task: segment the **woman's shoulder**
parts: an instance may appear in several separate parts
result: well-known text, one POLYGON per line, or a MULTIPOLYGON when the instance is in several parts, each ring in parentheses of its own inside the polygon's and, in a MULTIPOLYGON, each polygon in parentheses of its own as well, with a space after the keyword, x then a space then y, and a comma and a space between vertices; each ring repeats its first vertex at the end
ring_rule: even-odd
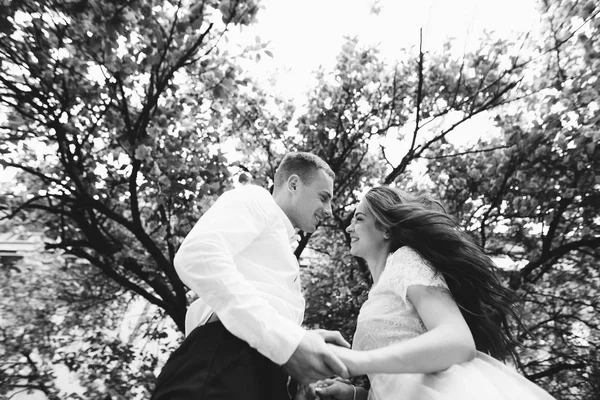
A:
POLYGON ((408 246, 402 246, 388 256, 386 268, 393 270, 400 271, 404 275, 408 274, 411 275, 424 275, 428 276, 436 274, 436 270, 429 261, 425 258, 416 250, 408 246))
POLYGON ((399 248, 393 252, 394 255, 407 256, 419 256, 418 252, 411 247, 409 246, 404 245, 399 248))
POLYGON ((402 246, 390 254, 388 259, 388 263, 397 264, 401 263, 402 264, 415 263, 428 265, 428 262, 414 249, 408 246, 402 246))
POLYGON ((403 299, 405 299, 407 288, 412 285, 437 286, 447 288, 445 280, 441 274, 436 271, 429 261, 422 256, 414 249, 407 246, 403 246, 390 255, 388 262, 390 265, 385 268, 390 270, 391 276, 401 279, 400 291, 403 299))

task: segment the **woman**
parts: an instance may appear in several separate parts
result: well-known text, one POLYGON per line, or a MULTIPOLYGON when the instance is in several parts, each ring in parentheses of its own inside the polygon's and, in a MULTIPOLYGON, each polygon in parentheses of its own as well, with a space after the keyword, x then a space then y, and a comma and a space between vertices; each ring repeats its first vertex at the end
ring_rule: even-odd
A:
POLYGON ((352 350, 332 347, 353 376, 368 374, 371 384, 370 392, 339 380, 319 381, 315 390, 319 398, 384 400, 491 399, 553 399, 550 395, 495 358, 502 359, 512 354, 507 318, 516 316, 511 307, 514 302, 510 291, 502 286, 495 274, 493 262, 461 232, 439 204, 424 197, 415 198, 404 192, 388 187, 377 187, 370 190, 358 206, 347 230, 351 238, 351 254, 366 260, 375 283, 360 311, 352 350))

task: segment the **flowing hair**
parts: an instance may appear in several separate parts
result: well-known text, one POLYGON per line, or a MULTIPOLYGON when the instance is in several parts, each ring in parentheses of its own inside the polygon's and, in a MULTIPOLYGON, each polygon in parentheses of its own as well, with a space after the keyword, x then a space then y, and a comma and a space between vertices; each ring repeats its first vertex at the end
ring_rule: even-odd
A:
POLYGON ((408 246, 416 251, 435 268, 437 272, 442 274, 448 285, 449 289, 472 333, 477 349, 499 359, 503 359, 508 355, 514 357, 513 345, 515 341, 509 330, 508 317, 512 317, 519 323, 519 318, 513 307, 516 302, 513 292, 501 284, 496 274, 497 268, 493 262, 457 225, 446 213, 440 203, 426 196, 415 197, 405 192, 386 186, 371 188, 364 198, 366 207, 374 216, 378 227, 391 233, 391 252, 403 246, 408 246))

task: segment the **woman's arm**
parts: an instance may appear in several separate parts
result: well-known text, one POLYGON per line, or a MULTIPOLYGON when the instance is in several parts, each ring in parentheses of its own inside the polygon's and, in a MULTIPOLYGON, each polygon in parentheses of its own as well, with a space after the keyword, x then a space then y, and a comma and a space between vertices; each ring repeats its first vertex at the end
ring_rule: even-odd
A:
POLYGON ((335 352, 347 366, 351 375, 360 375, 370 373, 426 373, 442 371, 455 364, 466 362, 474 358, 476 353, 475 344, 471 333, 459 309, 447 289, 419 285, 409 286, 407 293, 408 298, 415 307, 427 330, 423 335, 379 349, 368 351, 353 351, 341 348, 334 348, 335 352))

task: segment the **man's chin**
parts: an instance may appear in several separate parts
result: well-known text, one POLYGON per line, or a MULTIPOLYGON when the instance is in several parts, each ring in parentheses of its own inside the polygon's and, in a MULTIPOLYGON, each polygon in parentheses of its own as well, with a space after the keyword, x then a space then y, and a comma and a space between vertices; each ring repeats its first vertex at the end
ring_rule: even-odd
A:
POLYGON ((305 229, 302 229, 303 232, 311 234, 315 232, 317 228, 317 226, 315 225, 309 225, 311 226, 306 226, 305 229))

